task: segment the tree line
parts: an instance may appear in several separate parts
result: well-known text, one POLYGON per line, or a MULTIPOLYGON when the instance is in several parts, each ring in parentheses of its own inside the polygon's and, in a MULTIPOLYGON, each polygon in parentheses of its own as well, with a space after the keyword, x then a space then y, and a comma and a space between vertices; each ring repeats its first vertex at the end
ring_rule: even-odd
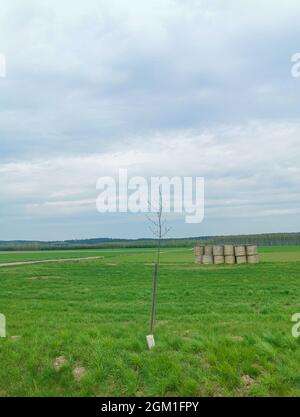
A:
MULTIPOLYGON (((255 244, 259 246, 279 246, 300 245, 300 233, 272 233, 270 234, 236 235, 226 236, 208 236, 172 239, 163 239, 161 243, 162 247, 176 248, 177 247, 188 247, 192 248, 196 243, 209 244, 255 244)), ((68 241, 62 242, 4 242, 0 242, 0 251, 30 251, 57 250, 109 249, 116 248, 152 248, 156 247, 156 243, 155 239, 119 240, 113 240, 109 239, 106 241, 95 241, 86 239, 76 243, 68 241)))

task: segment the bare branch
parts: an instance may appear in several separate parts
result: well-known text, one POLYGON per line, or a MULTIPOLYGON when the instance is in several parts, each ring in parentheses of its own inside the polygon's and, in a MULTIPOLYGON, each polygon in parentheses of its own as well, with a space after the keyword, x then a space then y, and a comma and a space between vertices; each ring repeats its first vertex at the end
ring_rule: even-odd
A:
POLYGON ((150 226, 149 227, 150 230, 154 236, 159 237, 159 236, 156 230, 154 229, 150 226))
POLYGON ((156 227, 158 226, 158 222, 157 222, 153 219, 147 214, 146 215, 147 220, 151 223, 156 227))

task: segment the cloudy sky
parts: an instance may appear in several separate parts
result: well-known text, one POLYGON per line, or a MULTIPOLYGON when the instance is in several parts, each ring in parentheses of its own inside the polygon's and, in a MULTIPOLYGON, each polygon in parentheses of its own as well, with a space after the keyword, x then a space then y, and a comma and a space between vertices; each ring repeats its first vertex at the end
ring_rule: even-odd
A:
POLYGON ((299 231, 300 137, 300 79, 291 76, 291 56, 300 50, 300 4, 298 0, 275 1, 271 0, 127 0, 44 0, 11 0, 1 5, 0 22, 0 52, 6 56, 7 76, 0 80, 0 240, 33 239, 48 240, 97 237, 134 237, 151 236, 143 214, 99 214, 96 210, 96 182, 99 176, 116 175, 119 168, 128 168, 129 175, 201 176, 205 178, 205 220, 199 225, 186 225, 183 216, 170 216, 173 236, 299 231))

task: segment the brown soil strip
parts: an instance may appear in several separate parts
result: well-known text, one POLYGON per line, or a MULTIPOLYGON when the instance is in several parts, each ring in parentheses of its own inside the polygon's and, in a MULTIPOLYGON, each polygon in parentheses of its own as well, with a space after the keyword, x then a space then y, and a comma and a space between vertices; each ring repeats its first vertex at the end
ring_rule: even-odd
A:
POLYGON ((27 261, 16 262, 6 263, 2 263, 0 264, 0 268, 5 267, 18 266, 27 265, 44 263, 59 262, 69 262, 86 260, 101 259, 103 259, 103 256, 97 256, 95 257, 89 257, 75 258, 55 259, 47 260, 27 261))

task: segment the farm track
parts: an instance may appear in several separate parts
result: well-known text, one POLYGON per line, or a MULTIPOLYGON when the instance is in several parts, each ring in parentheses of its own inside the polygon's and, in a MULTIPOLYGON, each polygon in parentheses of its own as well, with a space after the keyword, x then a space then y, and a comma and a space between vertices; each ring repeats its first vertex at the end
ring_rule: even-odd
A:
POLYGON ((14 262, 6 263, 2 263, 0 264, 0 268, 6 267, 17 266, 46 263, 57 262, 69 262, 87 260, 99 259, 103 259, 105 257, 101 256, 96 256, 92 257, 88 257, 72 258, 66 258, 56 259, 44 260, 28 261, 14 262))

